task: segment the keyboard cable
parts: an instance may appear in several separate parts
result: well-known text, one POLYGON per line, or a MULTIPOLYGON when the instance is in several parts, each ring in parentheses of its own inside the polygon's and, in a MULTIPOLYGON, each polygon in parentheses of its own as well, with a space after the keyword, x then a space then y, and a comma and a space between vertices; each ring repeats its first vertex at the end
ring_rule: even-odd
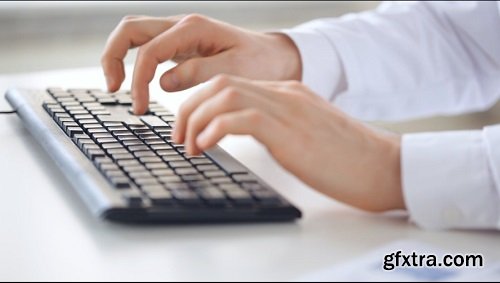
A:
POLYGON ((0 111, 0 115, 3 114, 14 114, 18 112, 16 110, 12 110, 10 111, 0 111))

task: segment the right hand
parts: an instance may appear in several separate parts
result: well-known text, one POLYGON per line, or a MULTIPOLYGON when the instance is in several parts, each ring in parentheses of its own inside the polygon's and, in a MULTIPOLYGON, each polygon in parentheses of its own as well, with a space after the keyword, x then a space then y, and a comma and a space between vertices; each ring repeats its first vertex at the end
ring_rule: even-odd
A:
POLYGON ((170 60, 177 62, 177 66, 164 73, 160 80, 161 87, 166 91, 179 91, 196 85, 222 73, 245 77, 250 79, 271 80, 300 80, 302 70, 299 52, 293 42, 285 35, 253 32, 199 15, 193 15, 158 18, 139 16, 128 16, 123 19, 110 36, 106 45, 101 61, 109 91, 113 92, 119 89, 125 77, 123 60, 127 53, 128 49, 140 46, 137 56, 132 81, 132 92, 135 114, 142 114, 148 109, 149 99, 149 84, 153 78, 158 64, 170 60))

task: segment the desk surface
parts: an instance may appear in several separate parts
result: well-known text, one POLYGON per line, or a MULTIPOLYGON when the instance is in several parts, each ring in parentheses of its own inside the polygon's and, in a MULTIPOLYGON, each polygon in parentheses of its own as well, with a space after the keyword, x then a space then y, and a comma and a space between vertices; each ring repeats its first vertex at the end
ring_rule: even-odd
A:
MULTIPOLYGON (((406 215, 397 214, 375 215, 362 212, 342 205, 315 192, 279 167, 270 157, 263 147, 247 137, 230 137, 223 140, 220 145, 280 192, 303 211, 304 217, 295 223, 170 226, 126 226, 102 221, 92 217, 53 162, 26 130, 16 115, 2 115, 0 119, 0 187, 2 191, 0 210, 0 279, 4 281, 17 280, 199 280, 293 280, 308 274, 360 256, 377 247, 398 240, 415 240, 428 243, 455 253, 482 253, 486 263, 500 260, 500 239, 498 231, 447 231, 441 232, 421 230, 408 222, 406 215)), ((50 86, 75 87, 105 87, 100 69, 93 68, 6 76, 0 76, 0 89, 2 93, 9 85, 36 88, 50 86)), ((189 95, 189 91, 173 94, 165 94, 153 83, 153 97, 175 112, 182 101, 189 95)), ((1 98, 0 109, 9 109, 8 104, 1 98)))

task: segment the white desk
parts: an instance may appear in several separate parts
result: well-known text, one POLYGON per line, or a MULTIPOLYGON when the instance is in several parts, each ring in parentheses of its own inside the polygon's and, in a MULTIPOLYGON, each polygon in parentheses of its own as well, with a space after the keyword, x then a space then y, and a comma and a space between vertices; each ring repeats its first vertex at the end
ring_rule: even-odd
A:
MULTIPOLYGON (((222 146, 280 192, 303 211, 304 217, 295 223, 186 226, 125 226, 102 221, 92 217, 53 162, 26 130, 16 115, 1 115, 0 120, 0 280, 163 280, 292 280, 304 275, 356 257, 383 244, 402 239, 412 239, 429 243, 456 253, 482 253, 485 257, 485 264, 500 259, 500 233, 491 231, 477 232, 458 231, 432 232, 418 229, 403 216, 372 215, 349 208, 316 193, 277 166, 263 148, 249 138, 232 137, 224 139, 222 146)), ((10 85, 29 87, 61 86, 66 87, 104 87, 104 82, 99 69, 83 69, 0 77, 0 88, 2 92, 10 85)), ((154 96, 175 112, 186 94, 164 94, 156 88, 154 96)), ((2 98, 0 109, 10 108, 2 98)))

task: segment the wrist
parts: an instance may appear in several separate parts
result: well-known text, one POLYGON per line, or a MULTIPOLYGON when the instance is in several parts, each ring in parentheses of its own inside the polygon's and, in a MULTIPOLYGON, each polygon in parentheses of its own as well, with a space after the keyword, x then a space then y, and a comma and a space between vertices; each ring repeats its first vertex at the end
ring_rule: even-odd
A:
POLYGON ((285 34, 279 33, 267 33, 266 36, 270 39, 271 46, 275 52, 272 52, 273 59, 280 61, 275 65, 280 66, 280 73, 279 80, 294 80, 301 81, 302 77, 302 65, 300 53, 298 48, 295 44, 292 39, 285 34))
POLYGON ((381 133, 378 137, 379 154, 377 158, 379 161, 379 165, 375 165, 378 170, 374 170, 377 176, 374 179, 376 184, 372 184, 373 191, 377 193, 378 197, 383 199, 380 204, 380 210, 383 211, 397 209, 405 209, 405 205, 403 196, 401 176, 401 136, 392 134, 381 133))

